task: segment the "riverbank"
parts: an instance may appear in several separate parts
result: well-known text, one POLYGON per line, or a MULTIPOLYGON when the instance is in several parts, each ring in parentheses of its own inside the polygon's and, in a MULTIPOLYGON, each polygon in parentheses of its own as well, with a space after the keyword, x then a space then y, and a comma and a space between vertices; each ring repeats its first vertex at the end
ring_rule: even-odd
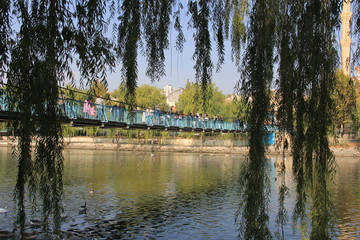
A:
MULTIPOLYGON (((220 140, 208 139, 204 140, 198 139, 129 139, 97 137, 94 138, 90 137, 73 137, 71 138, 64 138, 65 145, 65 149, 78 149, 101 150, 131 151, 142 152, 176 152, 199 153, 212 153, 235 154, 248 154, 247 140, 220 140)), ((333 145, 331 148, 335 156, 360 157, 360 143, 357 141, 342 141, 341 144, 333 145)), ((8 138, 4 138, 0 140, 0 147, 11 147, 13 144, 13 140, 8 138)), ((268 147, 268 154, 278 154, 281 152, 276 149, 274 145, 268 147)), ((289 150, 286 154, 290 154, 289 150)))

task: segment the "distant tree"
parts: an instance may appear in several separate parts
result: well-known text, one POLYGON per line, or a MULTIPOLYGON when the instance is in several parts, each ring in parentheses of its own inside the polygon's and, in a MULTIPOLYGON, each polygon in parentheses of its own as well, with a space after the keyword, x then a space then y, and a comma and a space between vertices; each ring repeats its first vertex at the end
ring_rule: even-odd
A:
POLYGON ((88 90, 79 89, 73 86, 69 83, 63 88, 59 91, 65 92, 64 93, 66 97, 66 98, 73 99, 81 101, 85 101, 88 97, 89 93, 88 94, 88 90))
POLYGON ((333 101, 335 106, 334 111, 335 111, 334 115, 334 122, 336 126, 342 130, 344 129, 344 125, 348 123, 355 122, 356 114, 356 88, 354 80, 349 76, 345 75, 340 68, 336 73, 336 78, 334 92, 332 96, 333 101))
POLYGON ((125 88, 124 84, 120 84, 116 90, 115 90, 111 93, 112 97, 116 98, 119 101, 123 101, 124 103, 125 99, 126 91, 126 86, 125 88))
MULTIPOLYGON (((165 107, 167 106, 166 101, 166 97, 159 88, 146 84, 144 84, 136 89, 135 94, 135 102, 137 106, 146 107, 150 107, 155 108, 155 106, 160 106, 165 107)), ((118 88, 114 91, 113 91, 111 95, 117 99, 119 101, 125 101, 126 97, 126 89, 124 85, 120 84, 118 88)))
POLYGON ((95 80, 94 82, 93 80, 90 86, 90 91, 89 89, 90 94, 95 95, 93 96, 98 96, 107 97, 108 93, 107 85, 106 87, 104 83, 99 80, 95 80))
MULTIPOLYGON (((356 132, 358 133, 356 134, 359 134, 360 126, 360 91, 357 91, 356 105, 356 109, 354 118, 353 127, 354 127, 356 132)), ((360 85, 359 81, 356 82, 357 86, 357 89, 360 89, 360 88, 359 84, 360 85)))
MULTIPOLYGON (((334 162, 328 143, 328 129, 332 122, 332 98, 336 61, 335 30, 338 25, 342 0, 271 1, 259 0, 248 1, 228 0, 224 1, 214 0, 165 1, 161 0, 95 1, 2 1, 0 9, 0 74, 5 73, 10 91, 9 100, 22 114, 20 120, 15 122, 17 145, 13 154, 18 160, 18 172, 15 194, 17 202, 17 227, 24 238, 26 213, 25 208, 28 195, 35 205, 38 196, 45 224, 44 230, 48 229, 49 219, 54 219, 54 234, 59 235, 63 193, 63 143, 61 123, 57 115, 58 85, 68 78, 72 78, 72 62, 76 64, 80 73, 80 79, 90 83, 98 79, 105 84, 108 70, 113 69, 117 61, 121 62, 121 76, 126 87, 125 98, 131 103, 135 102, 138 74, 138 53, 142 50, 148 63, 146 74, 154 81, 165 75, 165 52, 171 45, 169 39, 172 23, 177 34, 175 48, 181 52, 185 41, 181 23, 183 5, 187 5, 190 20, 188 26, 193 32, 195 50, 193 54, 196 85, 194 94, 188 93, 187 103, 182 106, 184 111, 196 111, 216 114, 221 111, 223 97, 211 82, 213 67, 212 53, 215 48, 218 55, 217 71, 224 61, 224 39, 231 39, 232 56, 242 75, 238 84, 239 90, 252 105, 249 120, 250 131, 249 164, 249 174, 242 174, 247 185, 242 195, 247 201, 239 211, 244 210, 239 222, 240 238, 255 239, 271 238, 268 226, 269 193, 268 178, 263 177, 266 171, 266 147, 263 140, 265 134, 264 123, 268 115, 270 102, 269 89, 273 79, 274 61, 278 60, 279 65, 278 84, 281 119, 292 138, 293 168, 297 186, 297 199, 294 214, 295 218, 304 216, 306 208, 305 179, 313 184, 312 229, 310 239, 330 239, 327 228, 331 216, 327 180, 334 162), (116 42, 108 38, 108 16, 116 21, 113 34, 117 36, 116 42), (19 27, 15 29, 11 24, 16 20, 19 27)), ((96 90, 92 88, 95 95, 106 94, 106 84, 96 90)), ((359 14, 354 14, 358 36, 360 27, 359 14)), ((359 10, 359 1, 353 1, 355 10, 359 10)))
POLYGON ((176 102, 176 107, 178 111, 181 111, 185 113, 195 112, 199 110, 199 104, 194 100, 196 91, 193 83, 190 83, 188 80, 183 91, 180 95, 177 104, 176 102))
POLYGON ((136 101, 137 105, 144 107, 150 107, 155 108, 155 106, 163 106, 163 107, 167 106, 166 101, 166 97, 159 88, 150 85, 144 84, 136 89, 136 101))
POLYGON ((178 103, 176 104, 177 110, 186 113, 201 113, 205 114, 206 113, 210 115, 218 115, 225 114, 224 108, 225 104, 225 96, 219 91, 218 87, 216 87, 214 83, 210 84, 207 90, 206 95, 207 93, 208 103, 206 107, 201 103, 199 94, 201 90, 201 86, 196 83, 192 83, 188 81, 183 92, 179 97, 178 103))
POLYGON ((244 121, 247 119, 249 112, 250 109, 249 104, 246 103, 243 98, 233 97, 232 99, 230 95, 230 99, 224 103, 224 107, 221 114, 226 117, 231 118, 236 118, 240 119, 244 121))

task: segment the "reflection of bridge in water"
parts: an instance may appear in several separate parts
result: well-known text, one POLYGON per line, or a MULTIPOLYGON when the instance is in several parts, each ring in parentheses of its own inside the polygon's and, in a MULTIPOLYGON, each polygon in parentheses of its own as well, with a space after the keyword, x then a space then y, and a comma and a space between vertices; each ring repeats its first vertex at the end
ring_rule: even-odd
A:
MULTIPOLYGON (((93 103, 66 98, 65 100, 59 99, 59 102, 63 101, 64 104, 59 104, 58 107, 61 122, 70 124, 73 126, 98 126, 106 128, 144 129, 150 130, 176 131, 213 132, 225 132, 236 133, 247 132, 248 128, 247 124, 243 124, 235 119, 207 119, 202 117, 191 115, 179 114, 157 110, 147 111, 149 110, 130 110, 124 107, 101 105, 93 103)), ((0 121, 9 121, 18 119, 21 114, 17 109, 10 109, 5 93, 0 96, 0 121)), ((275 132, 277 127, 273 125, 265 125, 266 132, 275 132)), ((33 117, 36 117, 35 112, 33 117)))

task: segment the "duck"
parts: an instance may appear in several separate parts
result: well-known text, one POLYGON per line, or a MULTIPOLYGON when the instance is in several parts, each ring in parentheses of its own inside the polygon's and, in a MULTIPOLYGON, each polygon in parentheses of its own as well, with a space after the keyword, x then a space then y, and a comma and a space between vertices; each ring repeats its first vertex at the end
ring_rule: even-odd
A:
POLYGON ((0 213, 4 213, 6 217, 7 214, 7 210, 6 207, 4 208, 0 208, 0 213))
POLYGON ((79 214, 85 214, 87 210, 87 204, 85 201, 85 204, 79 207, 79 214))
POLYGON ((30 219, 30 225, 33 227, 40 227, 44 225, 44 222, 40 220, 36 219, 30 219))
POLYGON ((91 188, 89 191, 89 193, 91 196, 94 195, 95 191, 91 188))
POLYGON ((60 218, 64 219, 68 217, 67 216, 63 208, 62 211, 60 215, 60 218))
POLYGON ((9 231, 1 230, 0 231, 0 239, 4 239, 11 238, 14 236, 14 233, 9 231))

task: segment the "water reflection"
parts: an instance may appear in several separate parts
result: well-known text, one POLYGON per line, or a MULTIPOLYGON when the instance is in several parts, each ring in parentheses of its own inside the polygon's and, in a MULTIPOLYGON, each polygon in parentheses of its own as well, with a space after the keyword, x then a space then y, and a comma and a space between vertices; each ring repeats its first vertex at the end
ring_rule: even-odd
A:
MULTIPOLYGON (((153 159, 149 153, 130 153, 106 151, 101 152, 93 151, 65 151, 64 191, 65 191, 64 207, 67 216, 62 225, 63 230, 76 229, 92 229, 106 223, 108 233, 125 238, 188 239, 194 238, 201 239, 235 239, 238 234, 234 216, 237 210, 240 198, 238 186, 238 176, 241 164, 245 159, 241 156, 209 155, 170 153, 157 153, 153 159), (87 214, 79 214, 79 207, 86 202, 88 209, 87 214), (92 196, 88 193, 91 188, 96 192, 92 196)), ((335 237, 340 239, 359 238, 360 220, 360 160, 352 158, 343 158, 338 161, 339 168, 335 178, 336 185, 332 189, 337 222, 335 230, 335 237)), ((11 230, 15 215, 13 208, 13 192, 16 176, 16 165, 9 157, 11 152, 4 150, 0 150, 0 207, 8 205, 8 217, 0 216, 0 230, 11 230)), ((279 229, 275 222, 278 209, 278 188, 282 182, 277 175, 274 163, 282 161, 280 157, 269 160, 268 171, 270 184, 269 207, 269 228, 273 236, 279 229)), ((293 212, 296 195, 291 172, 291 159, 287 159, 285 163, 287 171, 284 175, 286 183, 290 190, 290 196, 284 200, 284 206, 290 216, 293 212)), ((301 234, 297 228, 294 235, 291 222, 283 226, 285 239, 299 239, 301 234)))

